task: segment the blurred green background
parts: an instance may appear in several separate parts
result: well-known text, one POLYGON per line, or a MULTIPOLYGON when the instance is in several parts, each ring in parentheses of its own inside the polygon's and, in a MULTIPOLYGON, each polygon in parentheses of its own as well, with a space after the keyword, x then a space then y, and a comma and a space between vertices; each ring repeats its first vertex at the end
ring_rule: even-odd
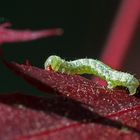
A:
MULTIPOLYGON (((17 29, 29 29, 36 30, 48 28, 59 27, 63 28, 65 34, 61 37, 55 37, 46 39, 42 39, 30 42, 22 43, 4 44, 3 47, 6 59, 10 61, 15 61, 19 63, 24 63, 27 58, 34 66, 43 67, 44 62, 49 55, 55 54, 60 56, 68 60, 73 59, 84 57, 90 57, 98 59, 100 55, 113 20, 115 16, 118 7, 119 7, 121 0, 89 0, 73 1, 75 0, 68 1, 64 0, 58 1, 48 0, 34 1, 36 0, 20 1, 14 1, 6 0, 0 3, 0 17, 4 17, 5 19, 13 24, 12 28, 17 29)), ((0 93, 6 93, 19 90, 32 93, 38 92, 36 89, 28 84, 23 80, 17 77, 0 63, 0 93)))

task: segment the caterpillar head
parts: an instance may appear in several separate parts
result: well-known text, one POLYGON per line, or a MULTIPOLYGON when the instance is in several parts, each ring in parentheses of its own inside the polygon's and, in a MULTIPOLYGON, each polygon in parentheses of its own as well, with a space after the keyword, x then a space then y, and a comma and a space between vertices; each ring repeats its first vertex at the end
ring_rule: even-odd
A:
POLYGON ((53 55, 49 57, 48 58, 45 62, 44 67, 45 65, 45 69, 49 69, 47 68, 51 66, 51 69, 55 71, 58 71, 60 67, 60 65, 61 65, 63 60, 58 56, 54 55, 53 55))

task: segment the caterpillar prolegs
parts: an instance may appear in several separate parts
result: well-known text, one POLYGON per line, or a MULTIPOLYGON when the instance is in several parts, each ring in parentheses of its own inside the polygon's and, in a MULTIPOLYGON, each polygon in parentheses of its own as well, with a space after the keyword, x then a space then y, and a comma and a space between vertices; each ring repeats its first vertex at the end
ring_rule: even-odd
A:
POLYGON ((132 75, 128 73, 123 72, 115 70, 101 62, 101 61, 93 59, 87 59, 87 58, 75 60, 73 61, 66 61, 58 56, 52 55, 46 61, 44 65, 46 70, 50 65, 54 71, 63 73, 72 74, 94 74, 94 75, 99 77, 102 79, 106 80, 108 84, 108 88, 112 89, 118 86, 122 86, 128 88, 130 95, 134 95, 136 92, 137 88, 139 85, 139 81, 132 75))

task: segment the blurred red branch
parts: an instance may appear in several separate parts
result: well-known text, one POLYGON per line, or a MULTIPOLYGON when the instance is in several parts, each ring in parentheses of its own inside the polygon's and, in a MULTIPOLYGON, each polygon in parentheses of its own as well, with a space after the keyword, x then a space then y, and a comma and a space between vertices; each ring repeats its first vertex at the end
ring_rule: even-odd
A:
POLYGON ((101 59, 103 62, 116 69, 121 69, 122 65, 123 67, 124 60, 126 56, 128 49, 130 49, 130 44, 133 37, 134 31, 138 22, 139 17, 140 13, 140 0, 123 0, 122 4, 117 14, 117 16, 113 25, 111 32, 109 36, 101 57, 101 59))
POLYGON ((17 42, 22 42, 26 41, 35 40, 41 38, 53 36, 57 36, 62 35, 63 31, 62 29, 58 28, 43 30, 38 31, 24 30, 17 30, 9 29, 8 27, 12 26, 11 25, 10 23, 5 23, 1 25, 0 26, 0 44, 6 43, 17 42))
MULTIPOLYGON (((0 45, 4 44, 5 43, 21 42, 29 41, 34 40, 41 38, 49 37, 54 36, 59 36, 63 34, 63 30, 59 28, 50 29, 37 31, 25 30, 17 30, 9 29, 10 26, 11 28, 11 23, 3 23, 5 24, 1 24, 0 27, 0 45)), ((0 55, 2 58, 3 54, 2 48, 0 48, 0 49, 0 55)))

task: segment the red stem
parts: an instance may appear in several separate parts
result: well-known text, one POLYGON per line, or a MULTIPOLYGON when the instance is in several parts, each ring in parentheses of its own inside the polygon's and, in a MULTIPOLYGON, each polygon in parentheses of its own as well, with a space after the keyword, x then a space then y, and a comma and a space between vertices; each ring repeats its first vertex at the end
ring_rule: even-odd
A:
POLYGON ((109 36, 106 44, 102 55, 101 56, 101 61, 102 61, 108 65, 116 69, 121 69, 123 65, 128 49, 130 49, 131 46, 130 45, 138 20, 140 12, 140 0, 123 0, 122 4, 118 12, 117 16, 113 25, 113 27, 109 36))
MULTIPOLYGON (((9 28, 11 25, 11 23, 3 23, 5 24, 0 24, 0 45, 3 45, 5 43, 22 42, 34 40, 41 38, 49 37, 54 36, 59 36, 63 34, 63 30, 59 28, 50 29, 37 31, 25 30, 17 30, 9 29, 9 28)), ((0 49, 0 57, 3 57, 3 52, 1 46, 0 49)))

